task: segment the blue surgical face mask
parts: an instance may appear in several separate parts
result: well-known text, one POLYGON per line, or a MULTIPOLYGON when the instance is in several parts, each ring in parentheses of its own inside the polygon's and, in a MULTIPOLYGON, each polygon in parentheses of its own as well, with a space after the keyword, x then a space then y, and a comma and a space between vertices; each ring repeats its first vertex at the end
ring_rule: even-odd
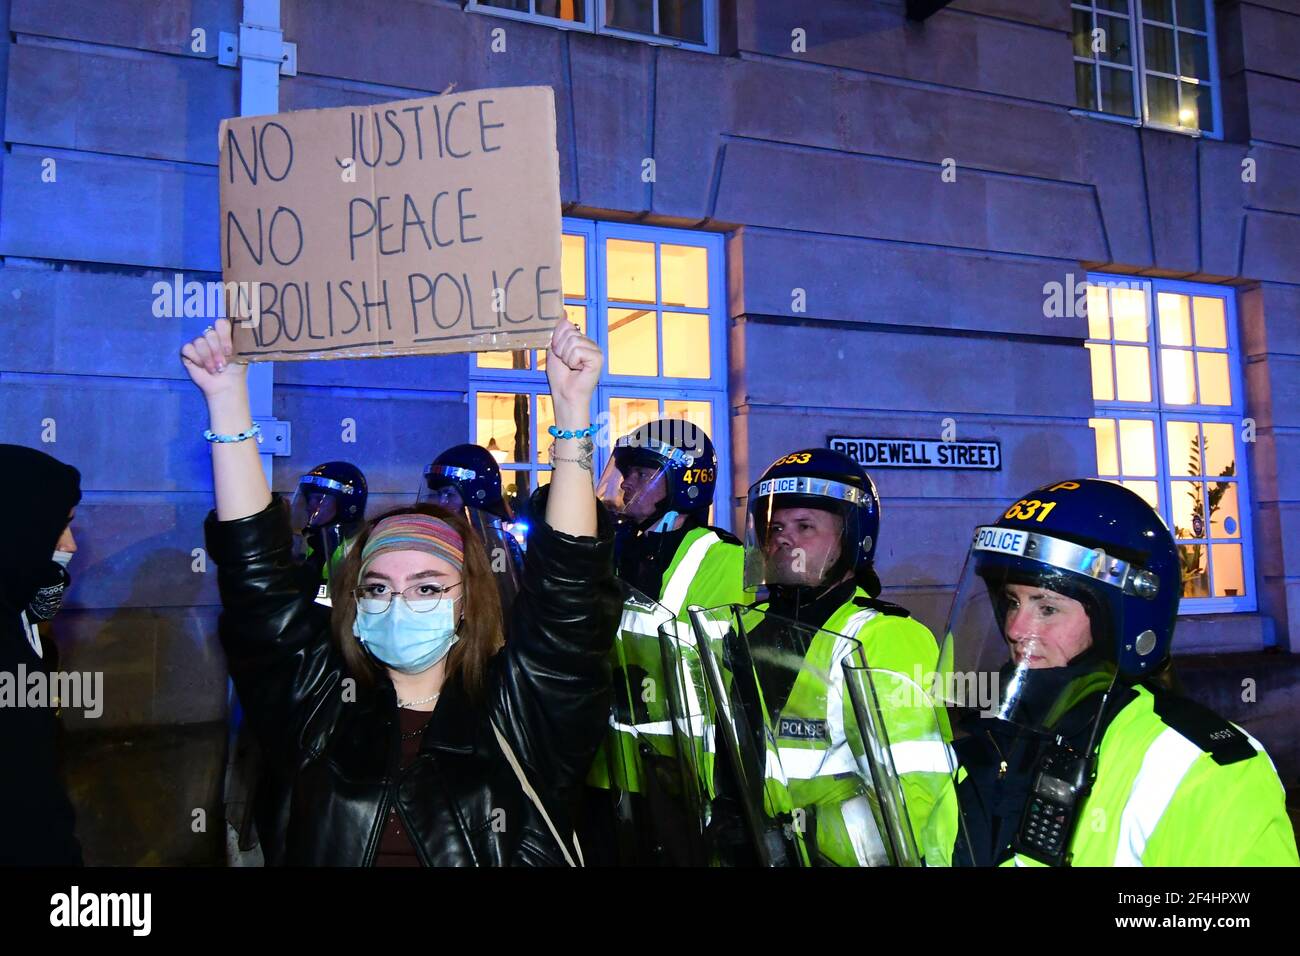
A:
POLYGON ((379 613, 370 613, 357 609, 352 632, 367 650, 386 666, 406 674, 418 674, 435 665, 444 658, 460 637, 456 634, 455 599, 446 598, 433 610, 422 613, 413 612, 401 597, 394 595, 388 609, 379 613))

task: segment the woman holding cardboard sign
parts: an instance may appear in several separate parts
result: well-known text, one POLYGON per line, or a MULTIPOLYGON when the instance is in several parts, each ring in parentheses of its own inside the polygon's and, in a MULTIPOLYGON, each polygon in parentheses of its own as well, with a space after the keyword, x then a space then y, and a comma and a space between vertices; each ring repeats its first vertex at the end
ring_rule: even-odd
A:
POLYGON ((266 485, 249 412, 245 365, 233 362, 229 322, 223 320, 181 350, 183 363, 208 404, 217 508, 206 520, 207 549, 218 566, 223 609, 219 631, 243 707, 265 755, 256 817, 269 865, 559 865, 581 861, 568 808, 601 738, 609 710, 607 656, 622 606, 612 571, 612 526, 592 492, 590 403, 604 358, 597 346, 566 321, 556 325, 546 366, 557 422, 552 482, 537 493, 525 569, 524 588, 514 606, 510 645, 503 647, 500 607, 488 558, 462 516, 426 504, 397 509, 364 525, 334 583, 332 612, 316 604, 300 587, 286 505, 266 485))

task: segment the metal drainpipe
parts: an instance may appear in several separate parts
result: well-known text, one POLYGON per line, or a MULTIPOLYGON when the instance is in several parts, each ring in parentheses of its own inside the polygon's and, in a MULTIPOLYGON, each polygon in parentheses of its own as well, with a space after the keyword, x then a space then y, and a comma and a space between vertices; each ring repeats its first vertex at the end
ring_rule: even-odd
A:
MULTIPOLYGON (((280 28, 280 0, 244 0, 239 33, 238 58, 240 73, 240 116, 273 114, 279 112, 279 76, 284 53, 283 33, 280 28)), ((251 416, 263 426, 263 443, 259 449, 268 484, 272 484, 272 460, 278 448, 272 438, 275 434, 273 398, 274 364, 270 362, 251 363, 248 376, 251 416)), ((287 434, 280 432, 282 437, 281 454, 287 453, 287 434)))
MULTIPOLYGON (((287 51, 280 26, 280 0, 245 0, 238 37, 222 34, 219 63, 240 68, 240 116, 273 114, 279 112, 279 74, 287 52, 296 67, 296 50, 287 51)), ((249 732, 242 729, 242 713, 232 681, 228 681, 229 736, 223 786, 223 819, 227 866, 263 865, 265 855, 259 845, 242 851, 240 842, 252 833, 252 818, 249 809, 252 799, 254 766, 240 739, 249 732), (241 820, 230 820, 232 806, 243 812, 241 820)), ((251 417, 263 427, 263 441, 259 451, 268 482, 273 485, 273 455, 289 453, 288 425, 274 420, 273 397, 273 363, 269 362, 252 363, 248 375, 251 417)))

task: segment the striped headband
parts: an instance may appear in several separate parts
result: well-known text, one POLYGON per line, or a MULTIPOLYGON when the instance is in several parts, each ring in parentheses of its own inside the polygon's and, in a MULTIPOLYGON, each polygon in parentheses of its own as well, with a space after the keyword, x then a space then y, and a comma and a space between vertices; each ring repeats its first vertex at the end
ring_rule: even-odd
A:
POLYGON ((464 568, 464 542, 459 533, 444 520, 420 513, 410 513, 391 516, 382 520, 375 525, 362 551, 361 576, 378 555, 394 551, 413 550, 430 554, 448 561, 460 572, 464 568))

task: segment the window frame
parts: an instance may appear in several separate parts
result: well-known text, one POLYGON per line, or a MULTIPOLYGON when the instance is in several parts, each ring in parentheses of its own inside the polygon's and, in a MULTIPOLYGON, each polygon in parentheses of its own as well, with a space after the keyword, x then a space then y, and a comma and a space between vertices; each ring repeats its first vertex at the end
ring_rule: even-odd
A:
MULTIPOLYGON (((1214 126, 1208 130, 1166 124, 1149 119, 1145 38, 1142 26, 1145 20, 1142 8, 1143 0, 1126 0, 1130 47, 1133 51, 1132 76, 1134 101, 1139 115, 1131 117, 1075 105, 1069 112, 1076 114, 1137 127, 1147 127, 1199 138, 1223 140, 1224 122, 1222 103, 1222 78, 1220 74, 1217 47, 1217 33, 1213 0, 1202 0, 1206 17, 1205 35, 1207 44, 1208 80, 1203 81, 1212 87, 1214 126)), ((1099 108, 1101 103, 1099 61, 1094 58, 1079 58, 1072 49, 1072 64, 1087 62, 1092 71, 1094 92, 1099 108)), ((1201 33, 1193 28, 1180 28, 1171 23, 1174 34, 1175 58, 1179 57, 1177 38, 1179 29, 1201 33)), ((1111 13, 1096 8, 1095 0, 1086 0, 1089 13, 1111 13)), ((1085 0, 1071 0, 1070 11, 1084 6, 1085 0)), ((1181 75, 1173 78, 1175 83, 1182 83, 1181 75)), ((1177 0, 1171 0, 1176 15, 1177 0)), ((1157 73, 1160 77, 1169 78, 1169 74, 1157 73)), ((1151 21, 1164 25, 1167 21, 1151 21)))
MULTIPOLYGON (((612 422, 609 413, 611 397, 710 403, 710 435, 718 460, 712 523, 730 531, 732 522, 730 411, 725 272, 725 235, 718 233, 563 217, 562 232, 585 236, 585 297, 564 295, 566 305, 583 305, 587 312, 587 334, 595 340, 607 358, 593 399, 592 422, 612 422), (668 307, 657 303, 646 307, 656 312, 681 311, 707 315, 710 350, 710 376, 706 378, 674 378, 609 374, 608 367, 609 343, 606 317, 611 300, 615 309, 628 307, 622 300, 612 300, 607 295, 605 241, 612 238, 656 243, 656 284, 661 298, 659 244, 698 246, 708 251, 708 308, 668 307)), ((476 353, 469 354, 469 442, 477 442, 477 396, 481 393, 545 394, 549 391, 545 371, 537 369, 534 357, 528 369, 480 368, 476 353)), ((598 479, 610 457, 609 445, 619 437, 606 431, 603 445, 598 439, 592 464, 598 479)), ((531 461, 527 463, 502 463, 502 471, 550 472, 552 466, 531 461)), ((537 431, 537 415, 530 416, 532 459, 540 458, 537 431)), ((664 347, 663 336, 657 333, 660 370, 664 347)), ((538 483, 534 477, 529 483, 535 489, 538 483)))
MULTIPOLYGON (((1121 273, 1089 273, 1087 279, 1090 285, 1124 282, 1128 288, 1141 287, 1144 293, 1148 326, 1147 342, 1153 399, 1149 402, 1093 400, 1094 418, 1147 419, 1155 421, 1155 454, 1161 518, 1173 532, 1173 481, 1198 480, 1209 485, 1214 477, 1202 475, 1199 479, 1172 475, 1168 460, 1168 424, 1171 420, 1233 425, 1239 531, 1237 542, 1217 538, 1217 543, 1239 543, 1242 549, 1242 576, 1249 593, 1232 597, 1180 597, 1179 616, 1219 613, 1253 613, 1258 610, 1259 584, 1255 569, 1253 531, 1253 498, 1247 449, 1240 432, 1246 413, 1236 295, 1234 288, 1220 285, 1134 276, 1121 273), (1185 404, 1165 404, 1157 296, 1163 292, 1189 296, 1189 320, 1195 323, 1190 298, 1196 296, 1220 298, 1223 303, 1231 405, 1185 404)), ((1214 590, 1214 570, 1210 552, 1205 556, 1211 596, 1214 590)), ((1212 546, 1208 525, 1204 536, 1207 549, 1212 546)), ((1197 350, 1194 330, 1191 346, 1185 347, 1194 354, 1197 350)), ((1112 318, 1108 343, 1115 344, 1112 318)), ((1119 466, 1123 476, 1122 449, 1116 448, 1121 455, 1119 466)), ((1128 476, 1128 480, 1143 480, 1143 476, 1128 476)), ((1103 342, 1092 338, 1089 329, 1088 342, 1103 342)), ((1112 360, 1112 377, 1118 377, 1112 360)), ((1196 380, 1200 399, 1199 369, 1196 380)), ((1124 478, 1104 478, 1120 482, 1124 478)), ((1090 365, 1089 389, 1092 384, 1090 365)))
MULTIPOLYGON (((607 0, 586 0, 586 15, 583 21, 569 20, 536 13, 493 6, 483 0, 467 0, 465 8, 468 12, 479 13, 578 32, 610 36, 657 45, 717 54, 719 41, 719 0, 701 0, 704 17, 704 39, 702 43, 651 33, 641 33, 605 25, 607 0)), ((654 0, 652 9, 656 26, 659 19, 659 0, 654 0)))
POLYGON ((512 381, 508 383, 487 381, 471 377, 466 398, 469 409, 469 442, 477 445, 478 399, 480 394, 506 394, 511 396, 528 395, 533 411, 529 417, 529 447, 532 453, 529 462, 498 462, 503 478, 503 486, 507 487, 506 474, 521 471, 530 472, 530 491, 535 491, 539 486, 535 477, 537 473, 551 470, 551 466, 530 460, 540 457, 538 442, 538 416, 535 410, 538 395, 549 395, 546 380, 530 382, 512 381))

